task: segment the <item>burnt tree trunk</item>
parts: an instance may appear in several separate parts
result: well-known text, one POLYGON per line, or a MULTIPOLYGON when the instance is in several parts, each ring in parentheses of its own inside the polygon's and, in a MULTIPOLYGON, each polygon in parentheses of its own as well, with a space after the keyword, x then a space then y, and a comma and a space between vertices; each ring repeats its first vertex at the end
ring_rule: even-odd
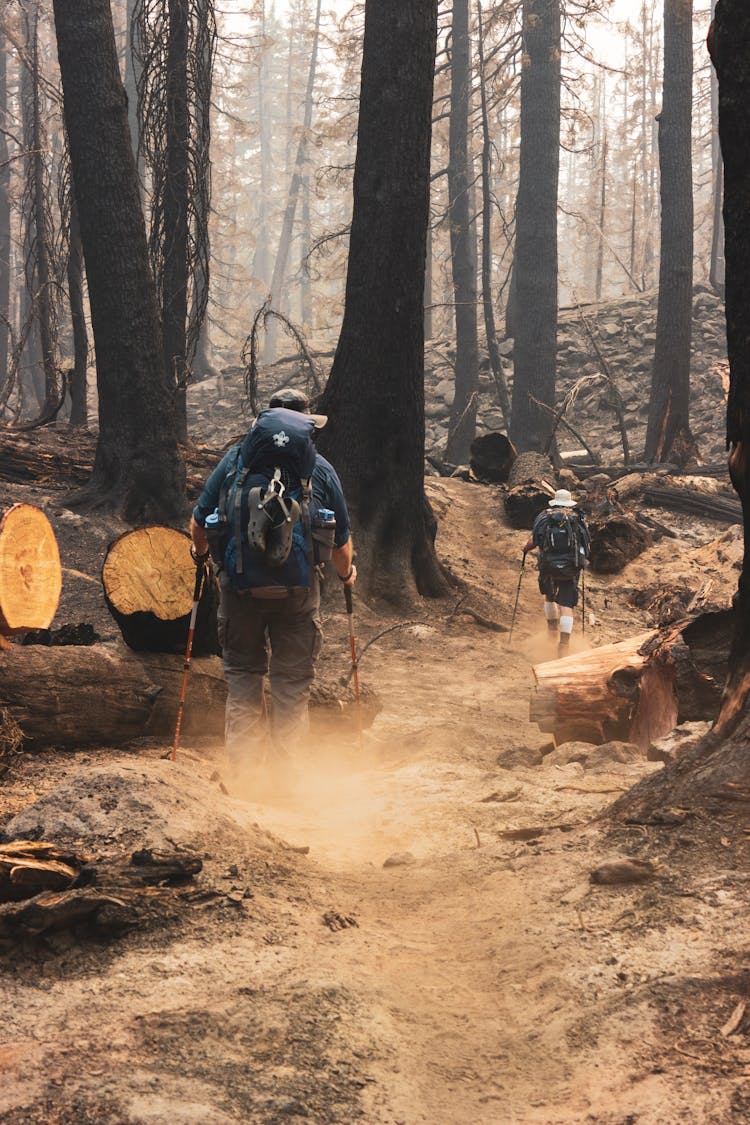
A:
MULTIPOLYGON (((271 306, 278 311, 291 247, 297 206, 307 155, 313 112, 313 102, 320 32, 321 0, 317 0, 317 4, 312 49, 305 98, 303 127, 298 146, 285 209, 277 254, 275 259, 270 292, 271 306)), ((275 357, 278 322, 275 317, 268 320, 264 354, 265 363, 272 363, 275 357)))
POLYGON ((645 451, 646 461, 667 461, 676 443, 686 446, 692 445, 689 427, 689 404, 692 296, 693 236, 692 137, 692 0, 664 0, 664 78, 662 111, 659 117, 659 162, 661 177, 661 249, 656 337, 645 451))
POLYGON ((97 363, 100 433, 88 498, 119 508, 130 522, 182 521, 186 508, 184 465, 178 445, 173 401, 165 371, 155 286, 149 265, 144 224, 127 117, 127 102, 119 72, 109 0, 55 0, 54 8, 65 115, 87 275, 97 363))
POLYGON ((342 478, 355 515, 356 540, 362 561, 361 576, 366 589, 396 600, 415 588, 424 595, 441 595, 448 587, 434 551, 434 520, 424 494, 424 292, 426 237, 429 209, 431 124, 438 0, 367 0, 358 139, 354 179, 354 202, 343 325, 322 407, 331 419, 321 436, 342 478))
POLYGON ((481 106, 482 136, 482 297, 489 362, 498 395, 498 400, 507 431, 510 424, 510 401, 498 345, 492 290, 492 182, 492 143, 490 131, 485 76, 484 35, 481 0, 477 0, 479 81, 481 106))
POLYGON ((712 229, 709 275, 709 282, 714 290, 723 296, 725 281, 724 242, 724 228, 722 211, 723 195, 723 165, 718 133, 718 82, 715 71, 711 73, 712 174, 712 192, 713 206, 712 229))
MULTIPOLYGON (((0 390, 8 377, 10 307, 9 303, 10 283, 10 255, 11 251, 10 230, 10 179, 11 169, 8 161, 9 153, 6 132, 0 132, 0 390)), ((0 35, 0 125, 4 131, 8 128, 7 69, 8 54, 5 37, 0 35)))
POLYGON ((471 82, 469 16, 469 0, 453 0, 451 58, 451 84, 448 175, 451 260, 456 330, 455 393, 449 421, 449 434, 445 454, 446 460, 459 464, 466 464, 476 428, 478 376, 477 304, 475 227, 472 223, 468 131, 471 97, 471 82))
POLYGON ((48 203, 45 187, 44 148, 41 115, 41 80, 40 76, 38 18, 38 12, 34 17, 34 25, 32 45, 33 81, 33 187, 36 230, 36 275, 38 287, 38 317, 44 376, 44 414, 54 410, 57 401, 56 342, 54 320, 54 300, 48 203))
POLYGON ((71 198, 69 251, 67 274, 74 347, 74 364, 70 383, 71 405, 70 421, 72 425, 86 427, 88 422, 87 385, 88 344, 84 305, 84 269, 83 252, 77 208, 74 193, 71 198))
POLYGON ((169 24, 166 70, 166 173, 164 182, 163 215, 164 244, 162 286, 162 324, 164 359, 168 377, 174 388, 178 438, 184 442, 187 436, 186 391, 186 350, 189 222, 188 211, 188 163, 190 123, 188 107, 188 0, 168 0, 169 24))
POLYGON ((719 0, 708 41, 719 84, 719 130, 724 169, 724 201, 727 339, 730 368, 730 387, 727 411, 727 440, 731 450, 729 462, 732 482, 741 499, 744 529, 744 562, 738 589, 738 623, 730 658, 730 673, 719 723, 723 732, 728 735, 745 716, 750 686, 750 118, 747 113, 750 96, 750 9, 740 0, 719 0))
POLYGON ((524 0, 520 127, 520 164, 516 219, 516 240, 514 264, 514 379, 510 438, 519 450, 540 450, 545 447, 551 427, 547 413, 534 400, 554 407, 557 324, 558 257, 557 248, 557 201, 559 176, 561 0, 524 0))

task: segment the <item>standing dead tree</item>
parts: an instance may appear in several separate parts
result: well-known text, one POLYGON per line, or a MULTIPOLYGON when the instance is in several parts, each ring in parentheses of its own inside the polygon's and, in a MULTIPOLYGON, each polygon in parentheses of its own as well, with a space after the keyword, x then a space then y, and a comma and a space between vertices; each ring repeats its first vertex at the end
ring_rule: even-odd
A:
POLYGON ((56 362, 57 344, 56 298, 59 278, 50 200, 50 165, 43 122, 42 88, 39 52, 39 10, 35 4, 23 8, 25 48, 21 87, 25 150, 25 177, 22 208, 25 221, 24 249, 27 291, 32 296, 27 314, 36 317, 44 378, 43 389, 38 396, 42 417, 48 417, 60 398, 58 367, 56 362))
POLYGON ((210 111, 216 30, 213 0, 138 0, 133 15, 133 45, 138 72, 139 155, 145 157, 148 185, 149 253, 161 309, 165 362, 174 387, 178 411, 178 427, 183 439, 186 435, 186 385, 208 303, 210 245, 208 224, 211 196, 210 159, 210 111))
MULTIPOLYGON (((291 178, 280 238, 271 281, 270 302, 273 309, 278 307, 292 241, 292 237, 299 194, 305 179, 304 171, 307 157, 313 112, 313 103, 320 32, 321 0, 317 0, 313 39, 305 98, 303 125, 291 178)), ((276 340, 275 333, 275 321, 271 321, 270 329, 266 336, 265 363, 271 363, 274 358, 276 340)))

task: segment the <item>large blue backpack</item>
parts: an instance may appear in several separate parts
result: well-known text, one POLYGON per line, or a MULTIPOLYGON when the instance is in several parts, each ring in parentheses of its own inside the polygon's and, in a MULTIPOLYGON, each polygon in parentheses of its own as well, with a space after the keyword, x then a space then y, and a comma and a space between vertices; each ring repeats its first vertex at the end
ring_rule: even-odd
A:
POLYGON ((315 422, 309 416, 283 408, 263 410, 237 450, 236 458, 222 486, 219 503, 219 515, 228 528, 230 537, 224 556, 224 567, 237 591, 262 589, 269 592, 310 587, 314 565, 310 519, 311 480, 316 458, 312 437, 315 422))

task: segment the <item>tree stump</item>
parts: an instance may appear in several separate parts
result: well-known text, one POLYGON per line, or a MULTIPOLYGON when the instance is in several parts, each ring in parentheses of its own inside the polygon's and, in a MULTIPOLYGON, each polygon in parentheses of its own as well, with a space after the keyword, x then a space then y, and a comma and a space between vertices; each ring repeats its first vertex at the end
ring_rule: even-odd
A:
POLYGON ((477 480, 489 483, 505 483, 517 457, 517 452, 513 444, 506 435, 498 432, 491 432, 475 439, 470 445, 470 470, 477 480))
POLYGON ((532 450, 519 454, 510 469, 508 477, 509 490, 505 497, 505 509, 507 518, 513 528, 530 530, 536 516, 546 508, 555 491, 555 474, 549 458, 544 454, 532 450))
MULTIPOLYGON (((124 641, 135 652, 184 653, 193 603, 196 569, 190 553, 191 540, 187 534, 168 527, 149 525, 124 534, 109 546, 102 570, 102 580, 106 604, 119 627, 124 641)), ((213 577, 207 576, 204 582, 197 615, 193 649, 196 656, 220 653, 217 631, 218 591, 213 577)))
POLYGON ((62 587, 62 573, 58 548, 52 526, 41 510, 29 504, 21 503, 8 508, 0 522, 0 635, 12 635, 36 629, 49 627, 56 613, 62 587))
POLYGON ((601 518, 595 518, 590 521, 591 543, 590 561, 591 569, 597 573, 610 574, 618 573, 631 561, 640 555, 652 542, 652 536, 632 516, 625 514, 615 514, 601 518))

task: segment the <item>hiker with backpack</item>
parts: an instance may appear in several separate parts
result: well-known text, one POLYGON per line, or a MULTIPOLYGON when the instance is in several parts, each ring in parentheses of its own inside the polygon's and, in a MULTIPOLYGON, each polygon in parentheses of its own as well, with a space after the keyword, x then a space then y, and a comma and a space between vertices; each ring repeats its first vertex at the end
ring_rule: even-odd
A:
POLYGON ((263 764, 268 749, 270 766, 284 766, 306 733, 308 700, 321 643, 320 612, 320 565, 330 559, 341 582, 351 587, 356 580, 349 516, 340 481, 333 467, 314 449, 313 433, 327 423, 325 416, 310 414, 307 396, 293 387, 276 392, 242 441, 229 449, 208 479, 193 512, 191 531, 195 563, 204 562, 209 551, 220 583, 219 636, 228 691, 225 726, 225 744, 230 767, 237 775, 263 764), (264 695, 265 674, 270 678, 271 707, 264 695))
POLYGON ((558 656, 567 655, 574 623, 573 611, 578 601, 579 578, 590 554, 590 534, 583 515, 569 491, 561 488, 555 494, 547 508, 536 517, 531 534, 523 549, 524 562, 528 552, 538 548, 539 589, 544 598, 544 610, 550 636, 558 641, 558 656))

